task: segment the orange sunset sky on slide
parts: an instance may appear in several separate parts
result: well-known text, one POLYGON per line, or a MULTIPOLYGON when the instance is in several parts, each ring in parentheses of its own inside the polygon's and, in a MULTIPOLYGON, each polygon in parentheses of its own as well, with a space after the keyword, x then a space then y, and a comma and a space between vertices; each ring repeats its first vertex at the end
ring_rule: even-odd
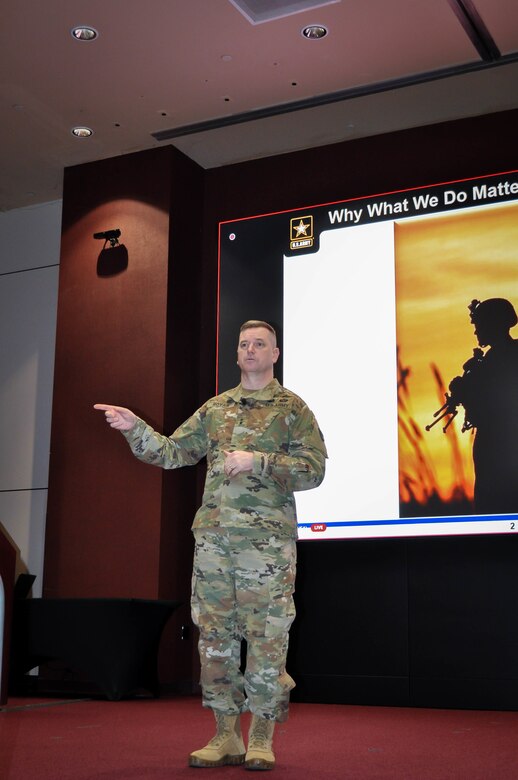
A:
MULTIPOLYGON (((454 472, 452 439, 443 433, 441 422, 427 433, 424 427, 433 420, 433 413, 445 400, 440 396, 430 365, 436 365, 447 387, 453 377, 462 374, 462 366, 472 355, 477 344, 467 307, 473 299, 483 300, 492 297, 508 298, 518 311, 518 204, 500 204, 467 211, 458 211, 443 215, 412 219, 395 223, 395 258, 397 339, 401 364, 410 371, 406 382, 408 391, 406 399, 407 412, 422 433, 420 448, 433 468, 436 485, 442 498, 447 500, 459 479, 458 460, 462 461, 464 489, 470 498, 473 493, 473 472, 471 452, 473 438, 470 431, 460 434, 464 415, 462 406, 454 424, 456 433, 451 432, 460 447, 457 456, 457 477, 454 472)), ((399 442, 400 470, 411 471, 417 468, 415 447, 411 447, 400 429, 399 442)), ((518 326, 510 331, 513 338, 518 338, 518 326)))

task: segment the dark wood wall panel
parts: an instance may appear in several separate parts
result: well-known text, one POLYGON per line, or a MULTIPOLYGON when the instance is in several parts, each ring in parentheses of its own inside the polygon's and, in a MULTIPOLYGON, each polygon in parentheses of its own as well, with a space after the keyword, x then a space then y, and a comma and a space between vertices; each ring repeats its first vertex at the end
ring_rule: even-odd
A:
POLYGON ((178 475, 138 463, 121 435, 106 426, 102 413, 92 410, 93 402, 102 401, 130 407, 160 430, 175 427, 196 405, 199 306, 190 291, 200 262, 199 227, 192 233, 193 216, 201 212, 202 180, 200 168, 170 147, 67 169, 65 179, 48 512, 46 538, 44 597, 179 598, 183 604, 167 626, 161 667, 165 678, 191 679, 192 645, 180 639, 182 624, 189 624, 190 526, 196 503, 196 475, 179 480, 178 475), (103 248, 103 241, 93 240, 94 233, 120 227, 123 248, 103 248), (181 238, 187 228, 192 238, 190 260, 186 265, 181 238), (187 311, 177 303, 184 300, 192 303, 187 311))
POLYGON ((162 477, 158 470, 144 469, 129 455, 123 438, 103 425, 102 414, 91 409, 94 402, 101 401, 131 407, 151 417, 157 425, 163 423, 170 180, 167 149, 159 153, 117 158, 67 170, 65 175, 52 430, 46 546, 44 597, 156 597, 162 477), (120 241, 128 251, 128 268, 110 276, 99 276, 98 265, 103 241, 93 240, 93 233, 120 227, 120 241))
POLYGON ((157 595, 158 544, 160 531, 161 479, 160 471, 140 470, 137 462, 127 456, 125 441, 102 424, 102 415, 91 408, 97 400, 146 410, 158 426, 163 420, 168 262, 169 178, 166 150, 161 153, 119 158, 69 169, 65 173, 61 254, 45 566, 44 596, 55 597, 153 597, 157 595), (122 232, 120 241, 128 251, 128 268, 110 276, 99 276, 98 265, 103 242, 93 239, 93 233, 119 227, 122 232))

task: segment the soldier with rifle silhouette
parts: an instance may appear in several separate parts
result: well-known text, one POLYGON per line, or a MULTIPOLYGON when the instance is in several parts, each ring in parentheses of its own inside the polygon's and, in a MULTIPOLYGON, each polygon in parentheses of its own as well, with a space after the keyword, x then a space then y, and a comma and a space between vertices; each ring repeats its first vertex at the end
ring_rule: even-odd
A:
POLYGON ((479 346, 473 352, 473 356, 463 365, 464 373, 451 381, 444 406, 434 414, 436 418, 427 430, 444 418, 448 418, 445 431, 457 413, 457 406, 462 405, 465 411, 465 420, 462 430, 476 429, 473 447, 473 457, 475 476, 474 498, 476 511, 482 514, 518 513, 518 340, 512 338, 509 332, 518 322, 518 317, 512 304, 504 298, 492 298, 484 301, 473 300, 469 306, 470 316, 479 346))

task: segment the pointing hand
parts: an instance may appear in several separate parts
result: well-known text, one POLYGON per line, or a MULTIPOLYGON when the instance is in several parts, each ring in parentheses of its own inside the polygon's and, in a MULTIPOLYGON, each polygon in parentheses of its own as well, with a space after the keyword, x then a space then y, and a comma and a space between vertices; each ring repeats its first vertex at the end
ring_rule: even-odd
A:
POLYGON ((132 429, 136 423, 137 417, 132 411, 126 408, 112 405, 102 404, 95 404, 94 409, 100 410, 105 412, 105 417, 107 422, 112 428, 123 431, 128 431, 132 429))

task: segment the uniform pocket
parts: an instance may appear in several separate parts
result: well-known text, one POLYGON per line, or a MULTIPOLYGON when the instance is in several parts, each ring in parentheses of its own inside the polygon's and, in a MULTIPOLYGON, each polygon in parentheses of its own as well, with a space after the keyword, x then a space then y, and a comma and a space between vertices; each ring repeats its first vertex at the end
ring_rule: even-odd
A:
POLYGON ((272 638, 281 636, 287 634, 295 618, 295 606, 291 597, 289 603, 282 607, 283 615, 275 614, 280 611, 278 604, 269 609, 266 621, 265 632, 265 636, 272 638))
POLYGON ((265 637, 277 637, 287 634, 296 614, 293 596, 295 585, 295 544, 289 543, 283 551, 283 560, 279 562, 279 567, 277 571, 272 573, 268 583, 269 589, 269 603, 266 620, 265 637))

